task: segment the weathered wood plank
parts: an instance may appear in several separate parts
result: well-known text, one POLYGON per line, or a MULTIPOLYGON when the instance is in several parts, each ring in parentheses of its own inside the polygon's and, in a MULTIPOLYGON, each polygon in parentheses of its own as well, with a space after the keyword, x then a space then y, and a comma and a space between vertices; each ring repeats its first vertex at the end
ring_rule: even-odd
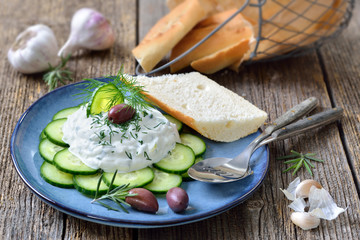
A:
MULTIPOLYGON (((336 236, 340 239, 357 238, 359 233, 355 225, 359 223, 359 214, 356 210, 359 206, 359 200, 355 186, 350 177, 351 171, 346 161, 346 155, 343 148, 338 128, 335 123, 325 128, 280 142, 270 145, 271 155, 271 166, 263 187, 251 198, 243 204, 225 213, 205 221, 172 228, 144 230, 139 230, 139 239, 175 239, 184 236, 193 239, 252 239, 307 238, 326 239, 330 236, 336 236), (357 207, 350 209, 336 220, 331 222, 322 221, 321 225, 318 229, 311 231, 303 231, 292 224, 290 220, 290 210, 287 206, 289 202, 278 188, 285 188, 295 178, 289 173, 281 173, 286 167, 283 163, 274 160, 277 156, 281 156, 289 153, 291 149, 306 152, 317 152, 319 157, 325 159, 326 163, 322 164, 315 164, 314 177, 310 176, 305 170, 301 170, 298 174, 302 179, 313 178, 321 182, 330 192, 340 206, 345 207, 350 204, 357 207)), ((306 56, 276 62, 248 65, 238 74, 225 71, 212 75, 213 79, 248 99, 256 105, 270 113, 270 120, 274 119, 292 106, 310 96, 317 96, 320 101, 320 107, 317 111, 327 108, 331 108, 331 102, 322 71, 315 52, 313 52, 306 56)), ((140 9, 146 9, 148 4, 140 1, 140 9)), ((149 29, 148 25, 144 22, 144 28, 149 29)), ((143 28, 140 20, 139 29, 143 28)), ((139 34, 145 35, 140 30, 139 34)))
POLYGON ((0 1, 0 18, 2 23, 0 27, 3 36, 0 40, 0 98, 1 102, 0 109, 0 128, 2 135, 0 147, 1 167, 0 177, 2 184, 0 215, 0 235, 5 239, 57 239, 82 237, 88 239, 97 238, 101 239, 111 238, 132 239, 132 230, 126 229, 109 227, 91 223, 70 217, 54 209, 41 201, 27 189, 20 179, 11 163, 9 148, 11 134, 17 121, 22 113, 36 100, 47 92, 47 88, 41 78, 42 74, 28 75, 23 75, 13 71, 6 58, 7 50, 17 35, 28 26, 39 23, 48 24, 54 31, 60 46, 65 42, 69 34, 71 17, 76 10, 82 7, 92 7, 103 13, 112 23, 117 36, 115 46, 108 51, 96 52, 82 51, 74 56, 69 62, 69 67, 74 73, 74 81, 79 81, 84 78, 102 76, 116 73, 124 63, 125 72, 134 72, 134 62, 130 55, 130 50, 135 46, 136 32, 136 3, 132 1, 84 1, 80 3, 68 1, 27 1, 23 2, 13 1, 0 1), (90 231, 82 231, 90 228, 90 231))
POLYGON ((321 55, 324 62, 324 68, 329 86, 331 97, 335 105, 344 108, 345 112, 345 115, 341 125, 347 156, 353 172, 357 184, 358 192, 360 192, 360 153, 359 149, 360 143, 360 60, 360 53, 358 49, 360 49, 360 33, 358 30, 360 27, 360 19, 357 14, 360 10, 359 4, 356 4, 354 11, 354 15, 348 28, 344 30, 343 34, 336 39, 323 46, 321 49, 321 55))
MULTIPOLYGON (((137 6, 136 1, 84 1, 80 2, 62 1, 10 1, 0 0, 0 30, 3 36, 0 40, 0 131, 2 135, 0 146, 0 179, 2 183, 2 191, 0 197, 0 235, 6 239, 167 239, 326 239, 360 239, 360 208, 359 197, 353 177, 359 181, 359 118, 359 71, 358 40, 359 36, 360 16, 355 14, 349 29, 337 40, 324 47, 320 50, 324 68, 314 52, 305 56, 276 62, 256 64, 244 67, 239 74, 223 71, 210 76, 219 83, 238 93, 269 113, 270 120, 274 119, 292 106, 311 95, 320 98, 320 108, 316 111, 334 106, 341 106, 346 110, 345 117, 340 124, 333 124, 321 129, 270 145, 270 169, 264 184, 249 200, 225 213, 200 222, 174 227, 155 229, 131 229, 110 227, 84 221, 64 214, 43 203, 27 189, 20 179, 11 163, 9 148, 11 133, 20 115, 36 100, 48 91, 41 79, 41 74, 26 76, 15 72, 8 63, 6 57, 7 49, 20 31, 33 24, 41 22, 52 26, 60 45, 66 41, 70 28, 70 20, 75 10, 81 7, 93 7, 106 15, 113 24, 117 37, 116 45, 109 51, 98 52, 80 51, 69 63, 69 68, 74 71, 75 82, 84 78, 114 74, 123 63, 126 72, 134 73, 135 62, 130 51, 158 19, 167 12, 163 0, 152 1, 140 0, 137 6), (289 153, 291 149, 305 152, 309 151, 318 153, 318 157, 324 159, 325 163, 315 164, 314 176, 332 195, 339 206, 350 207, 334 221, 322 221, 319 228, 309 231, 303 231, 291 224, 289 203, 278 188, 285 188, 295 178, 289 173, 281 173, 287 167, 275 158, 289 153), (137 12, 139 16, 138 29, 136 23, 137 12)), ((303 179, 312 177, 303 169, 297 175, 303 179)))

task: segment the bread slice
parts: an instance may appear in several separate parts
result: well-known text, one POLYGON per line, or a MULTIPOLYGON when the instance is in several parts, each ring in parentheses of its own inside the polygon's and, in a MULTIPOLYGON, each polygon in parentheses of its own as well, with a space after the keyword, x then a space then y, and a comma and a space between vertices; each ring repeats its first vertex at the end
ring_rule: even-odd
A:
POLYGON ((197 60, 192 62, 191 65, 192 68, 202 73, 211 74, 237 63, 236 62, 240 59, 243 59, 245 55, 250 49, 249 39, 247 39, 240 42, 213 54, 197 60))
POLYGON ((209 139, 222 142, 231 142, 255 132, 264 122, 267 118, 267 114, 240 96, 224 87, 221 86, 212 80, 197 72, 193 72, 183 74, 165 75, 157 77, 136 76, 138 84, 143 86, 149 99, 166 112, 178 119, 209 139))
POLYGON ((147 34, 137 47, 132 50, 132 52, 136 59, 146 72, 148 72, 154 68, 161 60, 195 25, 207 15, 206 7, 200 4, 199 0, 186 0, 173 9, 170 13, 165 16, 158 21, 147 34))
MULTIPOLYGON (((171 72, 176 72, 190 65, 192 62, 207 56, 211 55, 235 45, 238 44, 244 40, 249 40, 253 38, 254 34, 252 25, 245 19, 241 15, 237 15, 221 29, 206 41, 180 60, 170 66, 171 72)), ((206 19, 197 24, 172 50, 170 58, 172 60, 193 46, 212 31, 222 22, 236 12, 236 9, 232 9, 225 12, 221 12, 206 19)))

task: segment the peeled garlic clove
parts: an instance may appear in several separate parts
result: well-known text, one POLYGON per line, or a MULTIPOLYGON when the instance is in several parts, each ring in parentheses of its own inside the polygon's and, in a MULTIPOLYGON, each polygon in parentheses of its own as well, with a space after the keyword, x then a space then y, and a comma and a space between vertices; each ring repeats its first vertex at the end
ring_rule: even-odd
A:
POLYGON ((319 189, 323 188, 322 187, 317 181, 310 179, 300 182, 300 184, 296 187, 295 192, 295 197, 298 198, 308 198, 311 187, 314 186, 319 189))
POLYGON ((293 212, 291 215, 291 220, 294 224, 298 226, 304 230, 309 230, 318 227, 320 223, 320 219, 306 212, 293 212))
POLYGON ((11 47, 8 52, 8 59, 12 66, 19 72, 27 74, 40 72, 44 71, 48 69, 50 64, 53 66, 57 65, 59 61, 57 54, 58 49, 58 45, 54 34, 52 30, 48 27, 41 24, 37 24, 29 27, 24 31, 18 35, 15 41, 11 47))
POLYGON ((91 50, 102 50, 110 48, 114 43, 115 39, 114 34, 109 21, 100 13, 92 9, 88 8, 82 8, 75 13, 72 19, 71 24, 71 32, 69 37, 67 41, 63 47, 59 50, 58 56, 62 56, 65 57, 73 53, 78 50, 83 48, 91 50))

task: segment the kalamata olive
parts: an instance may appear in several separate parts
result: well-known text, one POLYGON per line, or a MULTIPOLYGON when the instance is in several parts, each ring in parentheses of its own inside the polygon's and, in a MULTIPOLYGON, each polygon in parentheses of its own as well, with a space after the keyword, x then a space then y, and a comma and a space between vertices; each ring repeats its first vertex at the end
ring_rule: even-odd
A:
POLYGON ((129 191, 130 194, 137 194, 136 196, 126 197, 125 200, 132 207, 140 211, 155 213, 158 211, 159 207, 158 202, 156 198, 153 193, 146 189, 142 188, 134 188, 129 191))
POLYGON ((185 190, 179 187, 174 187, 169 190, 166 195, 166 199, 169 206, 173 211, 177 213, 183 211, 188 207, 189 199, 188 195, 185 190))
POLYGON ((119 104, 114 106, 109 110, 108 115, 108 119, 112 122, 116 124, 124 123, 125 122, 131 120, 135 113, 135 109, 129 105, 125 104, 119 104))

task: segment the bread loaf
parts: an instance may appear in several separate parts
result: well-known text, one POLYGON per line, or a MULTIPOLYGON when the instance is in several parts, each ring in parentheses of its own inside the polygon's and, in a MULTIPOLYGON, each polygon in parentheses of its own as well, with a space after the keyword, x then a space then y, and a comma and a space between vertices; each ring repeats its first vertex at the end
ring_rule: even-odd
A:
POLYGON ((266 113, 235 93, 225 88, 203 75, 197 72, 173 75, 166 75, 155 77, 137 76, 136 79, 139 85, 143 85, 149 99, 166 112, 189 126, 204 136, 215 141, 228 142, 234 141, 255 132, 263 124, 267 117, 266 113))
POLYGON ((207 7, 200 4, 199 0, 187 0, 177 6, 168 14, 158 21, 147 34, 137 47, 132 50, 132 52, 136 59, 146 72, 148 72, 154 68, 161 60, 195 25, 207 15, 207 7))
MULTIPOLYGON (((180 60, 170 66, 171 72, 176 72, 188 66, 193 62, 207 56, 219 54, 226 57, 229 56, 226 62, 218 62, 218 66, 212 68, 209 64, 203 73, 215 72, 230 65, 234 62, 232 54, 227 49, 233 47, 236 45, 243 47, 239 52, 248 52, 251 46, 243 44, 246 39, 248 44, 253 38, 254 34, 252 25, 240 15, 237 15, 221 29, 206 41, 180 60), (241 46, 237 44, 242 43, 241 46)), ((237 11, 235 8, 227 11, 216 14, 200 22, 174 47, 171 53, 170 59, 174 59, 194 45, 216 28, 221 23, 237 11)), ((237 55, 239 53, 232 53, 237 55)))

